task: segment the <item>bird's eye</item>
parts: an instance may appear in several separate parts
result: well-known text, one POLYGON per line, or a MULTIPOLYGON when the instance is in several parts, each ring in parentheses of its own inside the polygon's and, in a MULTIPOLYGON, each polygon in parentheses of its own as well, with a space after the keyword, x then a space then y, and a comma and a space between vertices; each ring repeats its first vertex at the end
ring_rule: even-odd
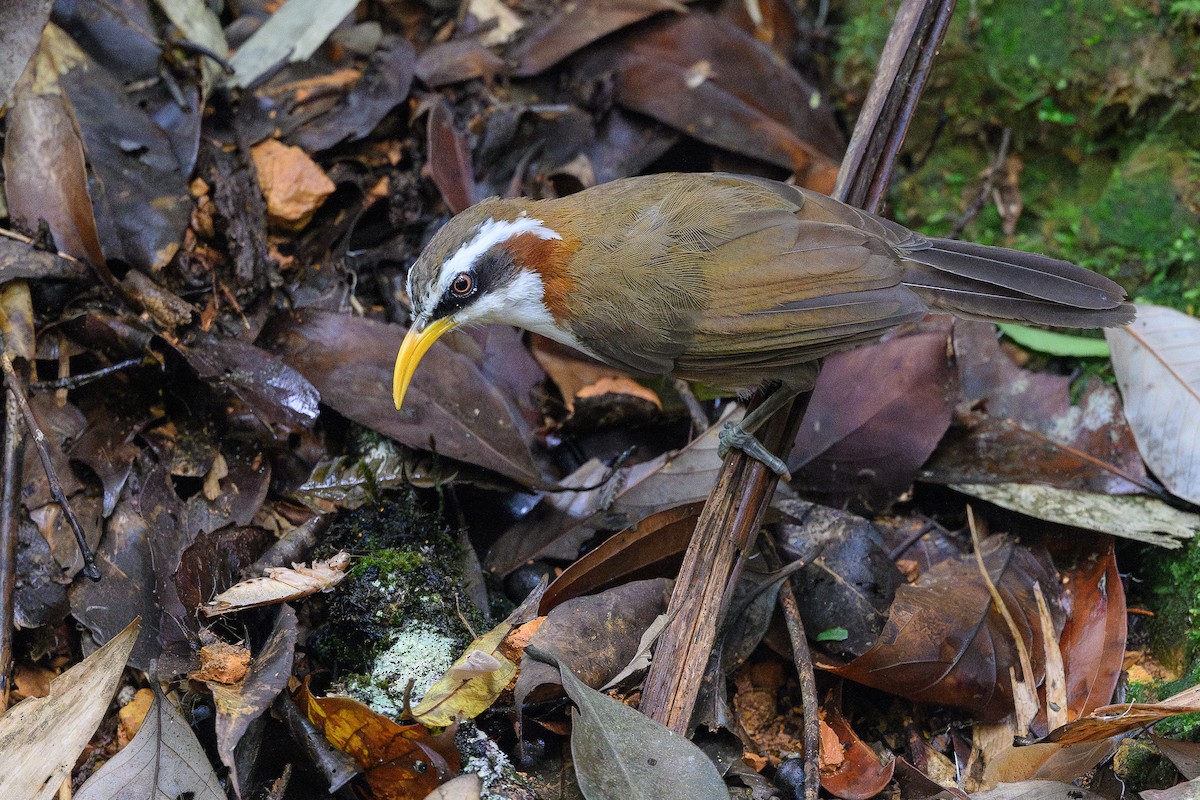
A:
POLYGON ((450 285, 450 293, 456 297, 460 298, 468 296, 473 290, 475 285, 475 281, 471 274, 464 272, 458 274, 453 280, 450 285))

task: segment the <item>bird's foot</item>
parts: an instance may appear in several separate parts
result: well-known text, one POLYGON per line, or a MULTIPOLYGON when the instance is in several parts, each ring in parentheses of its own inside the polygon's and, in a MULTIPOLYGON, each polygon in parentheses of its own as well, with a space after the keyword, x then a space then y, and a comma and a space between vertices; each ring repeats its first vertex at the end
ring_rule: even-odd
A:
POLYGON ((791 481, 790 473, 784 461, 768 451, 764 445, 751 433, 745 431, 738 422, 726 422, 718 433, 718 455, 723 459, 731 449, 737 449, 742 451, 748 456, 759 461, 785 481, 791 481))

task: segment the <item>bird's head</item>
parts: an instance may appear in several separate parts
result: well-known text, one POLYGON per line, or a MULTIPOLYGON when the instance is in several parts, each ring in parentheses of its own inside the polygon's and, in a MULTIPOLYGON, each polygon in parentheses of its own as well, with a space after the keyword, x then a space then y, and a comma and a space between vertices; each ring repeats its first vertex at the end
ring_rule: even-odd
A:
POLYGON ((449 330, 467 324, 506 323, 561 338, 562 326, 558 323, 569 281, 565 273, 565 263, 576 246, 528 208, 535 205, 529 201, 490 200, 472 207, 452 219, 435 235, 408 274, 407 290, 412 306, 412 323, 398 354, 394 371, 393 398, 399 410, 418 363, 434 342, 449 330))

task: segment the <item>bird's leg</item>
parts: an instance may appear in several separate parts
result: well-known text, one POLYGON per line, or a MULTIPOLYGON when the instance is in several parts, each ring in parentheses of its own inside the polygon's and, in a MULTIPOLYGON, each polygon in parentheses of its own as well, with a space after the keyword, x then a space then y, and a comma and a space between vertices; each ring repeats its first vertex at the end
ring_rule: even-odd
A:
POLYGON ((726 422, 718 435, 718 455, 723 459, 730 449, 740 449, 747 455, 761 462, 778 475, 786 480, 790 480, 790 474, 785 463, 781 459, 769 452, 754 434, 768 419, 793 399, 799 393, 785 385, 780 385, 769 394, 760 405, 749 413, 739 422, 726 422))

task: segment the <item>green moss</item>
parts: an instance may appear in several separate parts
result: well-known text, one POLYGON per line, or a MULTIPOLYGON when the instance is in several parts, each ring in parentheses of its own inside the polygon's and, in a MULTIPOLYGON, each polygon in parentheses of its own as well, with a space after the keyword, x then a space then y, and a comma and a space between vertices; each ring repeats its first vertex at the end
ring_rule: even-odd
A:
POLYGON ((388 500, 344 514, 328 531, 323 547, 335 551, 342 548, 356 557, 350 575, 328 599, 328 621, 315 634, 311 643, 317 656, 341 672, 361 673, 369 671, 379 655, 392 646, 405 627, 417 624, 453 639, 456 644, 464 644, 472 637, 463 622, 464 617, 479 631, 485 624, 471 602, 461 597, 460 551, 456 539, 439 516, 424 511, 405 493, 393 493, 388 500))
POLYGON ((1134 790, 1151 789, 1164 789, 1175 785, 1179 777, 1175 767, 1150 742, 1136 738, 1124 739, 1113 759, 1113 771, 1126 787, 1134 790))

